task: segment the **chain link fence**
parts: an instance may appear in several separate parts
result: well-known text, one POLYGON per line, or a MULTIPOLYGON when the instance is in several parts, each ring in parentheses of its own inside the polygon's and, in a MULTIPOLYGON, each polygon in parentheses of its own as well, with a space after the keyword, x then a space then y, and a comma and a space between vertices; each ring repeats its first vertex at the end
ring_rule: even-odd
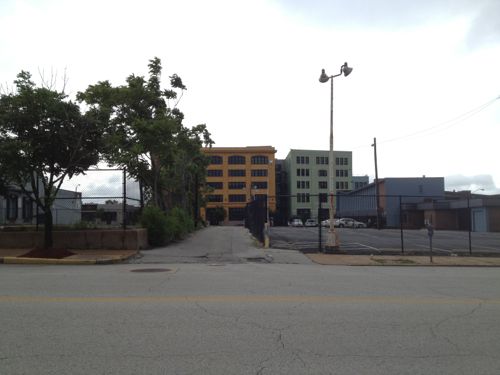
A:
MULTIPOLYGON (((84 175, 79 175, 65 181, 58 193, 52 207, 53 224, 59 226, 90 227, 117 227, 126 229, 127 227, 136 225, 143 206, 142 191, 139 183, 127 175, 125 169, 91 169, 86 171, 84 175)), ((4 198, 0 198, 0 225, 7 226, 33 226, 37 227, 44 224, 44 214, 31 199, 19 189, 10 189, 4 198)), ((42 188, 40 183, 38 189, 43 200, 42 188)))
MULTIPOLYGON (((390 254, 420 254, 429 250, 430 241, 432 236, 434 251, 449 255, 487 255, 500 253, 500 197, 480 195, 431 196, 391 195, 359 195, 337 194, 333 196, 335 212, 334 230, 340 239, 340 250, 347 253, 390 254)), ((329 229, 329 195, 305 195, 287 196, 289 203, 288 228, 276 226, 271 229, 271 247, 286 248, 312 252, 325 250, 329 229)), ((283 197, 276 197, 279 201, 284 201, 283 197)))

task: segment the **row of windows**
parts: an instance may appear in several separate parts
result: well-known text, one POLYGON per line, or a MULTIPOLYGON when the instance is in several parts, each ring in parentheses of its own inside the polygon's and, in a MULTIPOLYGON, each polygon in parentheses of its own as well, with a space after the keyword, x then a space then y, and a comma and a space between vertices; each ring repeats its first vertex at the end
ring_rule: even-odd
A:
MULTIPOLYGON (((247 202, 247 198, 246 194, 231 194, 229 195, 228 196, 228 201, 231 202, 247 202)), ((221 194, 210 194, 206 196, 208 202, 223 202, 225 197, 221 194)), ((263 199, 267 199, 267 195, 265 194, 256 194, 255 196, 254 194, 254 199, 259 200, 263 199)))
MULTIPOLYGON (((228 157, 228 164, 246 164, 246 157, 242 155, 232 155, 228 157)), ((269 158, 264 155, 256 155, 251 157, 251 164, 269 164, 269 158)), ((215 164, 219 165, 223 164, 223 157, 218 155, 209 155, 210 164, 215 164)))
POLYGON ((348 183, 349 182, 341 181, 336 181, 336 189, 339 190, 349 190, 348 183))
MULTIPOLYGON (((316 159, 316 164, 319 165, 328 165, 329 161, 329 158, 325 156, 317 156, 316 159)), ((307 156, 296 156, 296 164, 309 164, 309 157, 307 156)), ((336 165, 348 165, 348 158, 341 157, 337 157, 336 160, 336 165)))
MULTIPOLYGON (((231 177, 245 177, 246 175, 246 170, 242 169, 230 169, 227 174, 231 177)), ((263 169, 258 169, 254 170, 251 170, 251 176, 254 177, 266 177, 268 174, 267 170, 263 169)), ((223 175, 223 170, 217 169, 211 169, 207 170, 207 176, 210 177, 222 177, 223 175)))
POLYGON ((296 163, 299 164, 309 164, 309 157, 307 156, 297 156, 296 159, 296 163))
POLYGON ((310 187, 310 182, 308 181, 297 181, 297 189, 309 189, 310 187))
POLYGON ((296 195, 297 202, 302 203, 306 203, 310 202, 310 197, 309 193, 300 193, 296 195))
POLYGON ((309 169, 299 168, 297 170, 297 176, 309 176, 309 169))
MULTIPOLYGON (((310 202, 310 198, 309 194, 305 193, 307 194, 297 194, 296 199, 297 202, 300 203, 306 203, 310 202)), ((319 194, 319 201, 322 203, 327 203, 328 201, 328 194, 324 193, 320 193, 322 194, 319 194)))
MULTIPOLYGON (((246 188, 246 182, 228 182, 228 189, 234 190, 238 189, 242 189, 246 188)), ((251 182, 251 185, 250 185, 252 189, 267 189, 268 186, 267 181, 254 181, 256 182, 251 182)), ((207 186, 213 189, 223 189, 224 183, 222 182, 206 182, 207 186)))
POLYGON ((348 165, 348 158, 344 158, 340 157, 342 158, 336 158, 336 165, 348 165))
MULTIPOLYGON (((346 169, 337 169, 336 172, 336 176, 339 177, 349 177, 349 171, 346 169)), ((297 171, 297 176, 309 176, 309 169, 298 168, 297 171)), ((318 176, 321 177, 327 177, 328 175, 328 171, 323 169, 319 169, 321 170, 318 170, 318 176)))
POLYGON ((327 157, 316 157, 316 164, 321 164, 325 165, 324 164, 328 165, 329 158, 327 157))
POLYGON ((366 186, 369 184, 366 182, 354 182, 354 189, 358 189, 362 187, 366 186))
MULTIPOLYGON (((297 181, 297 189, 309 189, 310 187, 310 182, 308 181, 297 181)), ((328 187, 328 182, 326 181, 319 181, 318 184, 318 188, 321 189, 327 189, 328 187)))
POLYGON ((349 177, 349 173, 348 170, 341 169, 337 169, 336 172, 336 176, 339 177, 349 177))

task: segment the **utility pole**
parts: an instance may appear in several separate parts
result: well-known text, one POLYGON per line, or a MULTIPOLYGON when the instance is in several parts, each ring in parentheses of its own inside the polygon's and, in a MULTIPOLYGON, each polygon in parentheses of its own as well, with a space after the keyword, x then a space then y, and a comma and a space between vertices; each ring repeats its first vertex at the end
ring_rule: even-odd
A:
POLYGON ((374 137, 374 141, 372 145, 370 146, 374 147, 374 153, 375 173, 375 179, 376 199, 377 223, 377 229, 380 229, 381 225, 380 220, 380 199, 379 186, 378 173, 377 154, 377 150, 376 137, 374 137))

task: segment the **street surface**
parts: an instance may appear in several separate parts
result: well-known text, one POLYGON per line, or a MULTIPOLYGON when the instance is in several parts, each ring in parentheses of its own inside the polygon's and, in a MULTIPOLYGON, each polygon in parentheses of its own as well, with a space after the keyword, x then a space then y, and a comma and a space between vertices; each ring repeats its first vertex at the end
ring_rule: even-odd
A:
MULTIPOLYGON (((500 374, 500 268, 406 267, 357 267, 323 266, 307 262, 291 265, 285 253, 283 262, 268 263, 262 249, 247 247, 249 239, 242 228, 228 229, 207 228, 188 239, 193 252, 184 246, 146 251, 144 256, 128 264, 90 266, 14 265, 0 264, 0 374, 327 374, 500 374), (222 235, 233 240, 216 245, 215 237, 222 235), (175 256, 183 262, 170 263, 175 256)), ((304 255, 290 250, 283 250, 299 261, 304 255)))
MULTIPOLYGON (((402 242, 405 253, 424 253, 429 251, 429 238, 426 230, 403 230, 403 242, 401 238, 401 231, 397 229, 387 229, 379 230, 371 228, 336 228, 341 243, 340 247, 342 251, 355 254, 366 254, 401 253, 402 242)), ((318 250, 319 238, 319 227, 271 227, 271 246, 275 248, 311 251, 318 250)), ((469 239, 468 232, 452 231, 434 231, 433 240, 433 251, 441 255, 460 254, 469 254, 469 239)), ((493 254, 500 255, 500 233, 479 233, 471 232, 472 254, 493 254)), ((321 228, 323 249, 327 236, 328 228, 321 228)))

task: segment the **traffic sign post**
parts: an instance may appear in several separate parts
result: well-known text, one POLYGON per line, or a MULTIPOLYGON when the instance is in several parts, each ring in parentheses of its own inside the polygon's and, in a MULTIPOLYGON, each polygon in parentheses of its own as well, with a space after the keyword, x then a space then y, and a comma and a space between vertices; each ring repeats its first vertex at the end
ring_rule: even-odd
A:
POLYGON ((427 228, 429 240, 430 242, 430 262, 433 263, 433 255, 432 244, 432 240, 434 232, 434 228, 433 228, 432 224, 428 224, 427 228))

